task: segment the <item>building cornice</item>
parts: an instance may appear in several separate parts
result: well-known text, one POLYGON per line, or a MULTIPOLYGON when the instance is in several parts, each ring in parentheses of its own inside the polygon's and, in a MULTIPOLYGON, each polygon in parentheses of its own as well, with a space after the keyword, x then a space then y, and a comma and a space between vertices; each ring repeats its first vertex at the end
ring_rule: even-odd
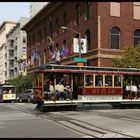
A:
POLYGON ((6 25, 4 24, 9 24, 7 23, 12 24, 16 24, 18 22, 10 21, 3 21, 3 22, 0 26, 0 30, 6 25))

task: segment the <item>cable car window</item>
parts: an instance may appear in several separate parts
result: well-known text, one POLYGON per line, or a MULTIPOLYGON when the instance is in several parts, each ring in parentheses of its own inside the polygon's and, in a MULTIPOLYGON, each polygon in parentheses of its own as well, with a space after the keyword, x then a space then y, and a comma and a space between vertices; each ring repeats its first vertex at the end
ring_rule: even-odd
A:
POLYGON ((85 86, 93 86, 93 75, 85 75, 85 86))
POLYGON ((110 75, 106 75, 105 78, 105 86, 112 86, 112 76, 110 75))
POLYGON ((101 75, 96 75, 95 78, 95 86, 103 86, 103 76, 101 75))
POLYGON ((114 86, 121 86, 121 76, 119 75, 115 75, 114 78, 114 86))

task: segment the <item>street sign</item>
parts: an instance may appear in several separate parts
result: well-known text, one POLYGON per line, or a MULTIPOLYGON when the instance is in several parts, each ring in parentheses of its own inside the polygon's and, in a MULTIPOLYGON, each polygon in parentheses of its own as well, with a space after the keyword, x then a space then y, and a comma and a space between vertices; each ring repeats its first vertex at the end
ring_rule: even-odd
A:
POLYGON ((85 58, 78 57, 74 57, 74 62, 87 62, 87 59, 85 58))

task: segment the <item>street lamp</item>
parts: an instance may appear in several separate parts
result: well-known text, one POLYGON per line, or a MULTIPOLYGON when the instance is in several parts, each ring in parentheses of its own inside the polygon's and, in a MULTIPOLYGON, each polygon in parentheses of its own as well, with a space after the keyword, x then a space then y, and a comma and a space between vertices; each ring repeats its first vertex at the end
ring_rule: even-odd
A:
POLYGON ((78 45, 79 43, 79 58, 81 58, 81 33, 76 31, 77 30, 74 30, 70 28, 63 26, 61 26, 61 28, 66 30, 70 30, 75 33, 78 34, 79 34, 78 45))

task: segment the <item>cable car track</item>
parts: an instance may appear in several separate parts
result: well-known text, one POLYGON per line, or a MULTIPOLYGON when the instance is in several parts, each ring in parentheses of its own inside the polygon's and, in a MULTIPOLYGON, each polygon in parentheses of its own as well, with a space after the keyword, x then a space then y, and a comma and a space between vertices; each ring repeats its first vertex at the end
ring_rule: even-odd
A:
POLYGON ((50 120, 52 120, 52 121, 64 126, 64 127, 69 128, 72 130, 76 131, 87 136, 93 137, 95 138, 114 137, 118 138, 116 137, 123 138, 135 138, 135 136, 122 132, 120 132, 116 130, 109 129, 101 126, 97 126, 80 120, 67 118, 68 117, 63 117, 62 115, 58 116, 60 115, 53 115, 49 113, 48 115, 48 113, 46 114, 41 115, 41 117, 46 118, 50 120))
MULTIPOLYGON (((44 118, 52 121, 62 126, 70 129, 76 132, 80 133, 86 137, 99 138, 110 138, 114 137, 119 138, 135 138, 138 137, 133 134, 123 132, 111 129, 101 126, 94 125, 90 123, 76 119, 68 118, 67 116, 63 116, 63 114, 55 114, 51 112, 42 112, 34 110, 29 107, 25 108, 23 105, 17 104, 16 103, 16 107, 14 104, 14 108, 16 108, 16 109, 26 113, 29 113, 38 117, 44 118)), ((109 117, 111 116, 98 112, 96 113, 102 116, 106 116, 109 117)), ((128 121, 134 121, 136 120, 132 118, 128 121)), ((76 111, 73 115, 76 115, 77 112, 76 111)), ((124 116, 121 117, 124 119, 124 116)), ((119 119, 121 116, 120 114, 120 116, 119 119)), ((73 114, 69 114, 71 115, 73 114)))

